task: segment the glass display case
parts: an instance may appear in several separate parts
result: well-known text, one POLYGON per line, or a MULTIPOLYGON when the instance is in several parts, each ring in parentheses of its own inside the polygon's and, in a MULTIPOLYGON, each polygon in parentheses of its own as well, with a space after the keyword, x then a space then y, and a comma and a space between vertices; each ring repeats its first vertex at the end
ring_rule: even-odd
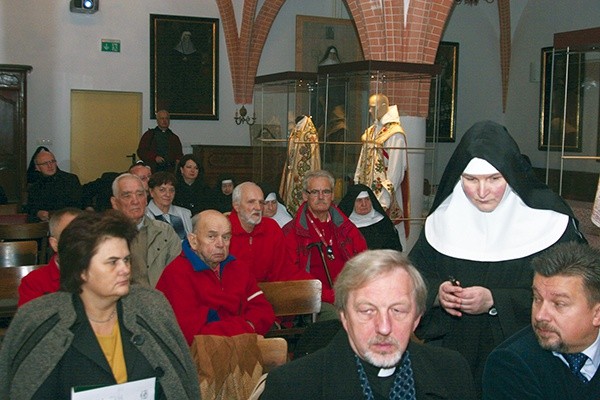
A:
POLYGON ((565 198, 576 200, 592 201, 595 195, 598 179, 598 161, 600 161, 600 40, 600 28, 582 30, 554 34, 554 46, 542 49, 541 66, 542 75, 540 85, 540 124, 538 145, 539 149, 545 152, 546 160, 545 180, 550 187, 565 198))
POLYGON ((313 100, 313 94, 317 79, 317 74, 311 73, 291 71, 256 77, 253 102, 256 121, 250 128, 251 145, 253 149, 253 174, 255 182, 265 182, 278 189, 287 154, 287 142, 295 120, 298 115, 311 115, 314 109, 313 100))
MULTIPOLYGON (((424 92, 429 93, 430 89, 434 98, 432 104, 438 104, 435 100, 438 74, 440 70, 439 66, 407 63, 379 61, 360 61, 319 67, 316 86, 313 94, 315 106, 314 119, 319 135, 321 146, 322 167, 332 172, 336 178, 343 181, 342 193, 353 180, 362 145, 361 137, 367 128, 374 122, 369 112, 369 98, 374 95, 383 94, 389 98, 391 105, 396 105, 403 127, 408 115, 428 114, 429 100, 420 96, 424 92)), ((435 141, 425 148, 424 131, 421 139, 411 142, 414 132, 406 132, 406 126, 405 131, 408 141, 409 165, 417 170, 423 170, 425 152, 434 151, 435 141)), ((387 148, 388 153, 406 150, 398 148, 387 148)), ((434 159, 432 152, 428 158, 430 166, 434 159)), ((422 193, 422 184, 419 189, 415 193, 422 193)), ((432 117, 438 114, 434 110, 432 117)), ((429 172, 434 171, 428 167, 429 172)))
POLYGON ((255 148, 255 176, 260 176, 276 187, 279 187, 286 156, 287 140, 298 115, 310 115, 318 133, 321 168, 332 172, 336 180, 335 191, 335 202, 339 201, 344 194, 348 185, 353 183, 362 144, 361 137, 373 122, 369 110, 369 98, 376 94, 384 94, 389 98, 391 105, 396 105, 407 140, 407 148, 384 148, 388 154, 401 151, 408 152, 412 216, 418 219, 422 218, 424 182, 437 183, 435 175, 435 152, 437 132, 426 132, 426 126, 437 131, 439 81, 440 66, 432 65, 379 61, 360 61, 332 65, 320 66, 316 75, 293 72, 257 77, 254 94, 254 108, 257 116, 252 143, 255 148), (411 119, 417 119, 419 128, 415 129, 411 119), (428 119, 434 123, 424 123, 428 119))

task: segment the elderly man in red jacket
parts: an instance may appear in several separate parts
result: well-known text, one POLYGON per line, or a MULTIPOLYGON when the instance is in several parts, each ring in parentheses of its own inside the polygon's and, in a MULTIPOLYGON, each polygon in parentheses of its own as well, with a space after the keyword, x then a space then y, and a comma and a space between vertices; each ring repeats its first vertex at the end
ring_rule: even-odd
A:
POLYGON ((232 202, 233 208, 229 216, 232 227, 231 252, 239 259, 248 263, 257 282, 312 279, 311 275, 305 271, 298 268, 288 255, 285 245, 285 240, 282 230, 274 220, 263 216, 264 202, 264 195, 260 187, 252 182, 245 182, 236 186, 232 195, 232 202))
POLYGON ((273 309, 258 286, 247 264, 229 254, 229 248, 231 237, 231 224, 223 214, 215 210, 206 210, 193 217, 193 233, 188 234, 182 245, 183 252, 165 268, 156 286, 157 289, 163 292, 173 308, 175 315, 187 341, 191 344, 196 334, 232 336, 245 333, 256 333, 263 335, 271 328, 275 319, 273 309))
POLYGON ((323 286, 323 301, 320 319, 337 318, 337 313, 332 305, 335 297, 333 289, 333 283, 347 261, 355 255, 368 249, 366 241, 358 229, 333 203, 334 177, 326 170, 315 170, 307 173, 303 180, 303 203, 298 210, 294 219, 284 226, 283 230, 289 253, 293 255, 295 264, 298 268, 303 269, 322 282, 323 286))

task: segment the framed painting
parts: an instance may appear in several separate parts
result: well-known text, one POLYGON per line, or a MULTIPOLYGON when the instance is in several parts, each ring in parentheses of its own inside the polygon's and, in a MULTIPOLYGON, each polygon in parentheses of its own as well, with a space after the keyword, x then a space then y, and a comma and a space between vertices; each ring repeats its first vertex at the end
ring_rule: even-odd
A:
POLYGON ((155 112, 164 109, 170 112, 171 119, 218 120, 218 51, 219 19, 150 14, 150 64, 151 116, 155 119, 155 112))
POLYGON ((439 84, 439 88, 432 84, 430 92, 429 107, 429 113, 426 124, 426 138, 427 142, 454 142, 456 137, 456 108, 458 63, 459 47, 459 43, 453 42, 440 42, 434 63, 442 66, 442 70, 438 80, 439 84), (436 141, 435 121, 438 120, 437 133, 437 139, 436 141), (436 116, 436 98, 437 100, 437 119, 436 116), (435 91, 438 90, 437 97, 435 91))
POLYGON ((584 55, 580 53, 571 53, 568 58, 568 80, 567 77, 567 53, 563 51, 554 52, 552 47, 546 47, 541 50, 540 111, 538 150, 561 151, 563 142, 563 130, 565 134, 564 150, 568 152, 582 152, 582 120, 583 98, 582 82, 584 75, 584 55))

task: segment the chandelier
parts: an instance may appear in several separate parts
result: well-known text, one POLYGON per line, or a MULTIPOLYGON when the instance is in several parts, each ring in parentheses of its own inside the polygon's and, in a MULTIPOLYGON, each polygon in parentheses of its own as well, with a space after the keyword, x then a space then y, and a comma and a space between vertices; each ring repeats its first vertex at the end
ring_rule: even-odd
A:
MULTIPOLYGON (((461 4, 463 3, 471 6, 476 5, 479 3, 479 0, 455 0, 456 5, 457 4, 461 4)), ((493 3, 494 0, 485 0, 485 2, 490 4, 493 3)))

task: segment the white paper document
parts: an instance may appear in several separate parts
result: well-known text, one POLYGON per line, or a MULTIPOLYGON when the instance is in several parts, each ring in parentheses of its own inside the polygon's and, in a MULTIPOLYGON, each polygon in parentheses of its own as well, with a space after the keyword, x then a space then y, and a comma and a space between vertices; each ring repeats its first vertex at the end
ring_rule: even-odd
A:
POLYGON ((155 400, 155 387, 156 377, 145 379, 97 388, 91 389, 84 389, 80 392, 81 388, 72 388, 71 397, 72 400, 155 400))

